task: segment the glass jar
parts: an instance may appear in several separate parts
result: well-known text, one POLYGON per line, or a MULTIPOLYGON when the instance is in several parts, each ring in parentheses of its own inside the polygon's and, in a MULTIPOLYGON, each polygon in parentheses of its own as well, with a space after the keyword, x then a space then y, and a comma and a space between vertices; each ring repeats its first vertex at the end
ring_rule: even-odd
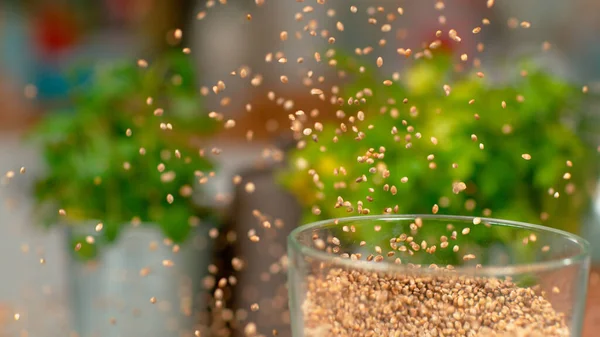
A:
POLYGON ((293 336, 492 336, 543 336, 581 336, 590 261, 589 243, 573 234, 550 228, 522 223, 484 218, 428 215, 384 215, 345 218, 318 222, 297 228, 289 235, 289 287, 292 330, 293 336))

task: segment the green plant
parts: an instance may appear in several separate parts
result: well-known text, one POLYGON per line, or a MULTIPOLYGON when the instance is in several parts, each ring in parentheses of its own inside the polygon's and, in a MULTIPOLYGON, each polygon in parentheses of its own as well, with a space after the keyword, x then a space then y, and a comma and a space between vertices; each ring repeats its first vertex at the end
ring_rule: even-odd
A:
MULTIPOLYGON (((362 207, 372 213, 430 213, 434 204, 439 205, 439 213, 495 217, 537 223, 576 232, 582 212, 590 203, 589 185, 597 179, 597 160, 593 152, 563 120, 571 118, 582 105, 583 95, 581 88, 554 77, 526 62, 516 70, 512 81, 503 84, 491 83, 472 72, 456 72, 450 57, 440 54, 432 58, 415 61, 398 82, 386 87, 371 68, 342 86, 339 96, 346 102, 349 97, 367 99, 364 103, 342 107, 346 117, 336 123, 325 123, 322 133, 314 130, 303 149, 294 149, 288 156, 288 166, 281 174, 280 179, 284 186, 295 195, 305 210, 305 222, 354 214, 362 207), (360 141, 351 126, 356 126, 364 135, 360 141), (373 162, 357 161, 358 157, 371 158, 373 162), (522 69, 528 70, 526 77, 517 73, 522 69), (345 123, 347 131, 343 132, 340 123, 345 123), (384 159, 376 158, 378 153, 384 153, 384 159), (368 180, 358 182, 363 174, 368 180), (318 141, 310 140, 316 133, 318 141)), ((343 64, 349 74, 358 75, 356 59, 338 57, 338 65, 343 64)))
POLYGON ((123 225, 135 219, 160 225, 166 236, 176 241, 184 241, 190 230, 190 219, 208 216, 209 210, 198 207, 190 196, 199 186, 197 180, 212 169, 211 163, 199 153, 198 139, 214 129, 213 121, 201 110, 193 66, 189 57, 178 52, 161 55, 146 68, 139 67, 134 60, 97 65, 86 83, 72 92, 69 108, 51 113, 38 125, 32 135, 33 139, 41 145, 47 169, 44 177, 37 184, 35 193, 39 204, 45 210, 46 224, 75 223, 91 219, 103 222, 103 235, 108 242, 114 240, 123 225), (67 216, 59 216, 57 209, 63 209, 67 216))

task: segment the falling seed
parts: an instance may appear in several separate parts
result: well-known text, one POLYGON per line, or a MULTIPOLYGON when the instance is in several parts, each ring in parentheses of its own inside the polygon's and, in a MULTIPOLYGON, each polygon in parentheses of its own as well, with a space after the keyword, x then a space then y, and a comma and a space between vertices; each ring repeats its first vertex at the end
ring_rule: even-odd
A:
POLYGON ((239 271, 243 268, 244 264, 244 262, 240 259, 236 257, 234 257, 231 262, 232 268, 233 266, 234 270, 239 271))
POLYGON ((288 35, 287 31, 282 31, 280 34, 280 40, 282 41, 286 41, 288 39, 288 35))
POLYGON ((472 221, 474 225, 476 225, 480 224, 482 219, 478 217, 473 218, 473 221, 472 221))
POLYGON ((487 0, 487 8, 490 8, 494 6, 495 0, 487 0))
POLYGON ((255 184, 251 182, 248 182, 245 186, 245 191, 248 193, 253 193, 255 190, 255 184))
POLYGON ((435 40, 437 41, 433 41, 429 46, 430 49, 435 49, 440 47, 442 43, 440 40, 435 40))
POLYGON ((177 29, 174 31, 174 35, 175 39, 179 40, 181 39, 183 34, 181 29, 177 29))
POLYGON ((547 51, 551 49, 551 43, 547 41, 544 41, 542 44, 542 49, 543 51, 547 51))
POLYGON ((588 86, 584 86, 582 87, 582 91, 585 95, 585 93, 588 93, 588 86))
POLYGON ((439 206, 436 204, 434 204, 432 208, 432 212, 433 214, 437 214, 439 210, 439 206))
POLYGON ((26 172, 26 168, 25 167, 21 167, 19 171, 21 173, 19 174, 24 174, 26 172))
POLYGON ((151 297, 150 299, 150 303, 155 304, 157 301, 155 297, 151 297))
POLYGON ((237 175, 232 178, 232 181, 235 186, 236 185, 240 184, 242 180, 242 177, 239 175, 237 175))
POLYGON ((523 28, 530 28, 531 26, 532 25, 528 22, 526 21, 522 21, 524 22, 521 22, 520 26, 523 28))
POLYGON ((552 289, 552 291, 554 294, 558 294, 560 293, 560 289, 558 287, 554 286, 552 289))
POLYGON ((235 120, 230 119, 226 121, 224 125, 226 129, 230 129, 234 127, 235 127, 236 123, 235 120))
POLYGON ((20 319, 20 315, 19 313, 15 313, 14 316, 14 320, 17 321, 20 319))
POLYGON ((451 87, 449 85, 445 84, 444 86, 443 84, 443 89, 447 97, 448 96, 449 96, 451 92, 451 87))
POLYGON ((148 63, 147 61, 143 59, 139 59, 137 62, 138 67, 142 68, 146 68, 148 67, 148 63))
POLYGON ((468 235, 470 233, 470 229, 469 227, 465 227, 462 231, 463 236, 464 235, 468 235))
POLYGON ((477 33, 481 32, 481 27, 475 27, 472 31, 473 34, 479 34, 477 33))
POLYGON ((382 57, 378 57, 376 62, 377 66, 378 67, 382 67, 383 63, 383 59, 382 57))
POLYGON ((58 212, 59 215, 64 216, 66 215, 66 211, 63 209, 59 209, 58 212))
POLYGON ((162 265, 166 267, 170 267, 174 266, 174 262, 170 260, 165 259, 165 260, 162 261, 162 265))
POLYGON ((256 303, 252 303, 250 307, 251 311, 255 312, 259 310, 259 304, 256 303))
POLYGON ((531 155, 526 153, 525 153, 521 155, 523 159, 527 160, 531 160, 531 155))
POLYGON ((168 194, 166 198, 167 202, 170 204, 172 204, 174 202, 174 198, 172 194, 168 194))
POLYGON ((463 256, 463 260, 466 261, 472 260, 476 258, 477 257, 473 254, 467 254, 463 256))
POLYGON ((451 29, 448 34, 450 38, 456 42, 461 42, 462 39, 459 37, 457 31, 453 29, 451 29))

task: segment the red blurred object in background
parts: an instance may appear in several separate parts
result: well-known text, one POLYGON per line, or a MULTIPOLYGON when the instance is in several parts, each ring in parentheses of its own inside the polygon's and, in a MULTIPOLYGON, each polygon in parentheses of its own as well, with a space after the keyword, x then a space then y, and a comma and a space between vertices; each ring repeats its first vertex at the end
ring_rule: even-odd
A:
POLYGON ((79 36, 78 31, 79 26, 75 17, 67 8, 61 7, 54 4, 41 7, 35 18, 33 27, 36 43, 42 56, 49 56, 65 50, 74 45, 77 41, 79 36))

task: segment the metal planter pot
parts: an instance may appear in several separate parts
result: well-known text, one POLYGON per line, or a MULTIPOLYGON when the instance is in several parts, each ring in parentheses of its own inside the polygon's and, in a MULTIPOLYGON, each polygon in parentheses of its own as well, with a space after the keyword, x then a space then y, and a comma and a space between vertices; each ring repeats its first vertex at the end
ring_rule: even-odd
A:
POLYGON ((215 335, 213 336, 225 336, 242 337, 247 336, 246 329, 250 322, 259 327, 259 331, 271 336, 271 331, 276 330, 279 337, 287 337, 291 336, 288 306, 287 277, 285 268, 287 239, 289 232, 299 224, 301 217, 301 210, 294 197, 280 187, 275 178, 277 166, 269 166, 259 169, 246 171, 240 173, 244 181, 252 181, 259 187, 252 195, 246 192, 243 185, 238 185, 234 194, 235 198, 231 207, 230 221, 224 225, 223 232, 246 233, 250 230, 257 230, 261 238, 259 243, 236 243, 227 246, 215 257, 222 260, 219 269, 220 277, 235 275, 238 281, 237 286, 232 288, 227 306, 237 313, 241 310, 247 313, 247 318, 237 322, 229 322, 232 329, 231 334, 215 335), (274 226, 269 229, 262 229, 257 223, 257 219, 253 214, 253 210, 259 210, 274 226), (235 270, 230 262, 235 257, 242 259, 244 264, 243 270, 235 270), (247 310, 255 303, 259 304, 260 310, 253 312, 247 310))
MULTIPOLYGON (((177 246, 166 242, 158 226, 141 225, 124 229, 116 242, 100 248, 94 260, 83 261, 74 254, 70 254, 68 269, 69 292, 74 336, 83 337, 143 336, 148 337, 183 336, 193 336, 201 319, 200 315, 208 303, 202 290, 202 278, 206 275, 210 258, 210 242, 205 230, 198 230, 183 245, 177 246)), ((85 225, 68 229, 69 239, 95 232, 94 227, 85 225)))

